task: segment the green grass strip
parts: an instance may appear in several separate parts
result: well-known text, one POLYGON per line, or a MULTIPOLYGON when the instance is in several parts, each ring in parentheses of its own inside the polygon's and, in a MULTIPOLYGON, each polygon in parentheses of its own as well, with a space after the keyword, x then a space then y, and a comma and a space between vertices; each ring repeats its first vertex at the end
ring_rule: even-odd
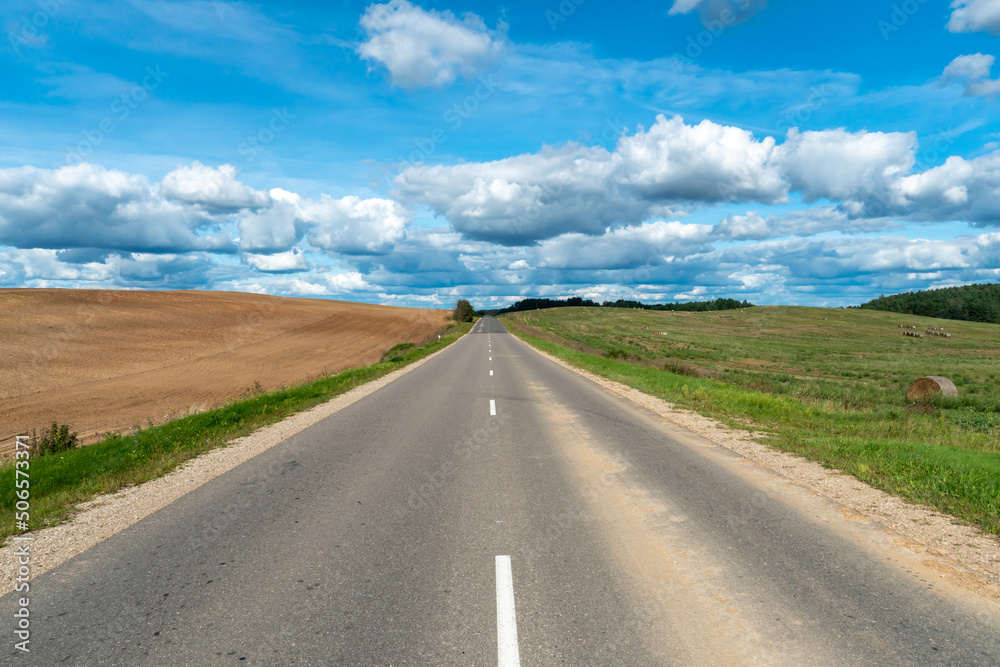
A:
POLYGON ((767 433, 766 444, 845 472, 872 486, 914 502, 927 504, 995 534, 1000 534, 1000 453, 930 442, 930 432, 950 428, 949 424, 926 414, 910 416, 904 429, 904 415, 889 410, 873 419, 871 415, 819 409, 790 396, 777 396, 709 379, 694 378, 636 364, 575 351, 517 330, 517 323, 506 321, 510 331, 531 345, 577 367, 618 382, 721 421, 734 428, 767 433), (880 423, 886 432, 879 434, 880 423))
MULTIPOLYGON (((449 345, 470 329, 472 323, 451 327, 442 337, 419 348, 403 345, 397 346, 378 363, 348 370, 305 384, 236 401, 218 409, 182 418, 128 434, 117 435, 94 444, 29 460, 30 526, 35 529, 56 524, 66 519, 73 507, 100 494, 110 493, 163 476, 189 460, 293 414, 319 404, 425 357, 449 345)), ((7 461, 0 469, 0 544, 19 531, 16 522, 15 469, 13 461, 7 461)))

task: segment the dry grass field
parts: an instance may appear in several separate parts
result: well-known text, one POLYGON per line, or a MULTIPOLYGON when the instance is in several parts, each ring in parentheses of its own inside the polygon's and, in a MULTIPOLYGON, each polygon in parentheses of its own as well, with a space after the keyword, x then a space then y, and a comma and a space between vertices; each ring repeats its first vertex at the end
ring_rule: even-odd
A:
POLYGON ((71 424, 87 443, 106 431, 127 429, 218 406, 258 383, 265 390, 376 361, 393 345, 406 342, 419 344, 435 335, 446 323, 448 311, 400 308, 324 300, 288 298, 239 293, 184 291, 163 292, 98 290, 0 289, 0 453, 12 448, 14 434, 45 425, 53 420, 71 424))

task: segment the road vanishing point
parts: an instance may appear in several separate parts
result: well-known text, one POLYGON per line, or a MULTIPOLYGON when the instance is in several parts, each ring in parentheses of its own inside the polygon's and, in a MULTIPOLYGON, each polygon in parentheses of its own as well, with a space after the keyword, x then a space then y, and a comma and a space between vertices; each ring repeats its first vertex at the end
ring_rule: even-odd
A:
MULTIPOLYGON (((454 345, 405 375, 31 581, 31 654, 16 652, 10 639, 3 663, 29 665, 525 665, 997 665, 1000 661, 1000 606, 946 582, 908 550, 891 547, 885 529, 843 517, 836 504, 686 430, 540 355, 506 332, 500 321, 487 316, 454 345)), ((0 598, 0 613, 9 625, 20 594, 0 598)))

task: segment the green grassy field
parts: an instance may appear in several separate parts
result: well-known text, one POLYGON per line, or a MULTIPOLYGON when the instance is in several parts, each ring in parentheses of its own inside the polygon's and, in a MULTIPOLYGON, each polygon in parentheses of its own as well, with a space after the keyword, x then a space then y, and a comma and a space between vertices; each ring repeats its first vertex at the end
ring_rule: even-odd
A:
POLYGON ((874 486, 918 502, 925 502, 1000 535, 1000 326, 858 310, 787 307, 758 307, 735 311, 700 313, 666 312, 603 308, 563 308, 517 313, 504 317, 510 329, 530 342, 577 365, 738 427, 768 433, 767 443, 841 469, 874 486), (924 375, 943 375, 956 382, 959 398, 938 400, 928 413, 907 404, 906 389, 913 380, 924 375), (899 324, 912 324, 921 332, 930 327, 943 327, 952 337, 906 338, 899 324))
MULTIPOLYGON (((451 327, 440 338, 418 348, 408 344, 395 346, 376 364, 348 370, 301 385, 266 393, 249 391, 246 396, 221 408, 126 434, 115 435, 95 444, 29 460, 28 471, 30 512, 30 528, 35 529, 55 524, 65 519, 74 506, 100 494, 109 493, 162 476, 187 461, 211 449, 224 446, 234 439, 300 411, 307 409, 427 356, 456 340, 473 326, 468 323, 451 327)), ((8 460, 0 469, 0 545, 10 536, 17 533, 14 461, 8 460)))

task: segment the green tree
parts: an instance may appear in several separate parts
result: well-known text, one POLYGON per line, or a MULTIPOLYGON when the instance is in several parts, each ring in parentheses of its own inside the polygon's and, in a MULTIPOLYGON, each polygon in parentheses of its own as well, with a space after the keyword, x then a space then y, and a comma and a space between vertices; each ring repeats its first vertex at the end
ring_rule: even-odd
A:
POLYGON ((456 322, 472 322, 474 315, 474 310, 471 304, 468 300, 461 299, 456 302, 452 315, 456 322))

